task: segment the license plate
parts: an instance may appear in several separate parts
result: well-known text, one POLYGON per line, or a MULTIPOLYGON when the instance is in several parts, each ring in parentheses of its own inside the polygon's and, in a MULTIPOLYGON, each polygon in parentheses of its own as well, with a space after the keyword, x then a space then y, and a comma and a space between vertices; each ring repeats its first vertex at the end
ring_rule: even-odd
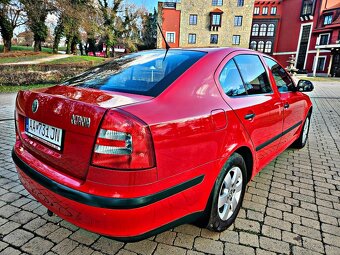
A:
POLYGON ((29 136, 34 138, 58 150, 61 150, 62 144, 63 130, 47 124, 28 118, 26 118, 25 127, 25 133, 29 136))

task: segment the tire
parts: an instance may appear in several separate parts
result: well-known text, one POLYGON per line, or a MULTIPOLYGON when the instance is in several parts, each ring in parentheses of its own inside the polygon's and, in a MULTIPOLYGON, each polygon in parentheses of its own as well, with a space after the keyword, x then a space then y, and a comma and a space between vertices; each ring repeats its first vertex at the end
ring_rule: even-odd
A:
POLYGON ((228 160, 221 171, 221 172, 215 183, 214 189, 212 194, 212 201, 210 209, 210 215, 208 221, 207 228, 213 231, 221 232, 228 228, 235 220, 241 207, 244 195, 247 182, 247 174, 245 162, 242 156, 238 153, 234 153, 228 160))
POLYGON ((304 122, 304 124, 301 131, 300 135, 296 141, 292 144, 292 147, 299 149, 301 149, 306 145, 308 138, 309 131, 310 125, 311 112, 310 114, 309 112, 304 122))

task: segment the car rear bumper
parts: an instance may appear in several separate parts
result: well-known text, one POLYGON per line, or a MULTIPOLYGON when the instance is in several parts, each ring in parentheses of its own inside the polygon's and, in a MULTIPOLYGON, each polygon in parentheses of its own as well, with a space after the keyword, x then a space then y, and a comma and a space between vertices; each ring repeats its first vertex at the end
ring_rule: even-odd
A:
POLYGON ((202 174, 188 180, 170 188, 145 196, 129 198, 119 198, 105 197, 87 193, 79 190, 59 183, 47 177, 36 169, 42 166, 40 161, 36 168, 29 159, 30 164, 26 163, 24 157, 27 153, 21 154, 18 146, 14 146, 12 156, 17 168, 20 180, 24 186, 36 199, 50 210, 62 218, 82 228, 123 241, 136 241, 147 238, 174 226, 195 220, 201 215, 206 203, 208 199, 209 193, 203 195, 198 198, 197 194, 202 194, 204 187, 204 175, 202 174))

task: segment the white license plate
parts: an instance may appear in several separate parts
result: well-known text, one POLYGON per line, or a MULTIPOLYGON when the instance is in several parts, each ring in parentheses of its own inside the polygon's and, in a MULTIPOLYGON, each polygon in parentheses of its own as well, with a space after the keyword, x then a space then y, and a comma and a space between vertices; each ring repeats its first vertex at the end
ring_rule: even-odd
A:
POLYGON ((34 138, 58 150, 61 150, 62 144, 63 130, 32 119, 28 118, 26 118, 25 127, 25 133, 29 136, 34 138))

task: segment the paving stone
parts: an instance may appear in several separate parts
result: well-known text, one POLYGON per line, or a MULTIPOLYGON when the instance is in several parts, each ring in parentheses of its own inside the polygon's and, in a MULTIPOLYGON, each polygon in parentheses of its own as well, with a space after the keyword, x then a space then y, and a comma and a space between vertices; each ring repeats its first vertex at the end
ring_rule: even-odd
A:
POLYGON ((53 249, 51 250, 60 255, 68 254, 69 253, 77 247, 79 243, 73 240, 69 239, 64 239, 64 240, 52 248, 53 249))
POLYGON ((21 254, 21 251, 13 248, 12 247, 8 247, 0 253, 2 254, 0 255, 17 255, 21 254))
POLYGON ((322 224, 322 228, 321 226, 323 232, 329 233, 335 235, 340 236, 340 227, 338 226, 326 224, 322 224))
POLYGON ((264 218, 264 214, 262 213, 250 210, 247 210, 247 217, 248 219, 258 221, 263 222, 264 218))
POLYGON ((144 240, 139 242, 133 243, 127 243, 124 248, 124 249, 135 252, 141 254, 145 255, 149 255, 153 253, 155 251, 157 244, 156 242, 148 240, 144 240))
POLYGON ((173 244, 176 237, 176 232, 168 231, 165 232, 157 235, 157 236, 155 240, 157 242, 171 245, 173 244))
POLYGON ((152 254, 157 255, 167 255, 171 254, 182 255, 186 255, 186 250, 182 248, 172 246, 164 244, 158 244, 158 245, 155 252, 152 254))
POLYGON ((45 220, 41 218, 36 218, 34 219, 23 226, 23 228, 24 228, 28 230, 33 231, 39 228, 45 224, 46 224, 46 220, 45 220))
POLYGON ((333 246, 325 245, 325 251, 327 252, 324 252, 328 255, 339 255, 340 253, 340 248, 333 246))
POLYGON ((74 250, 69 253, 69 255, 89 255, 93 253, 95 251, 93 250, 92 249, 88 247, 83 245, 79 245, 79 246, 74 249, 74 250))
POLYGON ((320 253, 324 253, 324 247, 322 242, 320 241, 315 240, 307 237, 303 237, 303 247, 307 249, 315 251, 320 253))
POLYGON ((304 248, 297 246, 293 246, 293 254, 296 255, 319 255, 322 253, 318 253, 304 248))
POLYGON ((194 244, 194 248, 199 251, 206 253, 215 254, 222 254, 223 252, 223 243, 219 241, 216 241, 205 238, 199 237, 197 239, 196 237, 194 244))
POLYGON ((323 242, 327 244, 335 246, 340 247, 340 237, 333 235, 325 233, 323 233, 323 242))
POLYGON ((70 238, 78 242, 86 245, 90 245, 96 241, 99 237, 99 235, 82 229, 79 229, 70 236, 70 238))
POLYGON ((190 249, 192 249, 194 242, 195 236, 181 233, 178 233, 176 238, 174 242, 174 245, 185 248, 190 249))
POLYGON ((0 217, 7 218, 8 218, 19 211, 21 210, 18 208, 7 204, 7 205, 1 207, 0 210, 0 217))
POLYGON ((204 229, 204 227, 201 231, 201 236, 207 238, 215 240, 219 240, 220 234, 220 233, 208 230, 209 229, 204 229))
POLYGON ((204 255, 204 253, 196 251, 188 250, 187 253, 187 255, 204 255))
POLYGON ((265 237, 261 236, 260 237, 260 247, 267 250, 283 254, 290 254, 290 247, 288 243, 280 241, 265 237))
POLYGON ((319 231, 318 230, 303 226, 302 225, 294 224, 293 227, 293 232, 298 234, 302 236, 306 236, 317 240, 321 240, 321 235, 319 231))
POLYGON ((38 216, 30 212, 26 211, 19 211, 19 212, 10 217, 10 221, 11 220, 20 224, 25 224, 33 219, 37 217, 38 216))
POLYGON ((235 226, 236 228, 241 230, 250 231, 256 233, 260 233, 260 224, 258 222, 250 220, 243 219, 239 219, 237 218, 235 222, 235 226))
MULTIPOLYGON (((124 249, 122 249, 116 254, 119 255, 136 255, 138 254, 124 249)), ((97 254, 93 253, 92 255, 96 255, 97 254)), ((101 252, 100 254, 98 253, 97 255, 101 255, 101 252)))
POLYGON ((35 236, 31 233, 24 230, 18 229, 15 230, 4 237, 3 240, 4 241, 14 246, 18 247, 24 244, 34 237, 35 236))
POLYGON ((297 245, 302 246, 302 237, 300 235, 293 233, 285 231, 283 231, 282 234, 282 241, 283 241, 293 244, 293 245, 297 245))
POLYGON ((273 252, 259 248, 257 248, 256 251, 256 255, 277 255, 275 254, 277 253, 273 252))
POLYGON ((255 247, 259 247, 259 240, 257 235, 244 232, 240 232, 240 243, 245 245, 255 247))
POLYGON ((272 226, 264 225, 262 227, 262 234, 266 236, 271 237, 276 239, 281 240, 281 230, 273 227, 272 226))
POLYGON ((10 221, 6 223, 1 226, 0 227, 0 235, 5 235, 9 233, 15 229, 19 228, 20 226, 21 225, 15 222, 10 221))
POLYGON ((91 247, 96 250, 109 254, 115 254, 125 245, 121 242, 120 242, 104 237, 100 237, 91 247))
POLYGON ((291 223, 289 222, 284 221, 270 216, 266 216, 265 219, 264 223, 267 225, 278 228, 282 230, 290 231, 291 227, 291 223))
POLYGON ((186 234, 197 236, 199 236, 201 231, 201 229, 193 225, 187 224, 183 225, 181 225, 175 228, 174 231, 177 232, 181 233, 186 234))
POLYGON ((225 244, 225 249, 224 254, 229 255, 246 255, 244 254, 251 255, 255 255, 255 251, 254 248, 249 247, 236 244, 228 243, 225 244))
POLYGON ((4 250, 8 245, 7 243, 0 241, 0 251, 4 250))
POLYGON ((47 238, 56 243, 58 243, 62 241, 62 240, 66 238, 73 233, 69 230, 65 228, 59 228, 54 232, 53 232, 47 236, 47 238))
POLYGON ((34 231, 37 234, 43 237, 45 237, 49 235, 49 234, 53 232, 57 229, 59 228, 56 224, 52 223, 48 223, 50 222, 47 223, 43 225, 39 228, 34 231))
POLYGON ((32 239, 24 245, 23 245, 21 249, 26 252, 30 254, 39 255, 41 254, 42 255, 44 254, 52 248, 54 244, 51 242, 40 237, 36 237, 32 239))
POLYGON ((233 243, 238 244, 239 242, 239 237, 238 233, 239 232, 226 230, 220 233, 220 240, 225 241, 231 243, 233 243))

